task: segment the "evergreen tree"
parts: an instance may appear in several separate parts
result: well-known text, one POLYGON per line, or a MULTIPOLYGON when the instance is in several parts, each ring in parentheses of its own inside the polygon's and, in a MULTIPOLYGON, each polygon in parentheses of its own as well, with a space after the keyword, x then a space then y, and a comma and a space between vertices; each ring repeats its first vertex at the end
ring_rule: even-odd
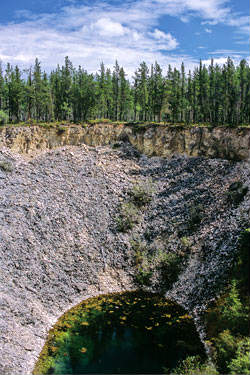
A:
POLYGON ((186 76, 184 63, 181 64, 181 69, 173 68, 169 65, 166 77, 163 76, 162 69, 156 61, 149 71, 146 63, 142 62, 136 70, 133 79, 133 85, 127 80, 125 70, 116 62, 112 73, 102 62, 98 73, 94 76, 80 67, 76 70, 67 56, 64 65, 58 67, 49 74, 42 72, 40 62, 36 58, 34 66, 24 72, 24 78, 18 66, 13 67, 8 63, 4 72, 0 63, 0 109, 3 115, 9 117, 10 121, 15 122, 35 119, 39 121, 63 120, 79 122, 94 118, 109 118, 116 121, 130 121, 133 117, 134 121, 162 121, 166 121, 194 123, 226 124, 232 126, 240 124, 250 124, 250 69, 246 60, 242 60, 237 68, 229 57, 222 68, 212 60, 208 68, 202 63, 186 76))
POLYGON ((112 99, 113 105, 113 115, 112 119, 116 121, 118 120, 119 107, 120 101, 120 68, 118 63, 116 60, 115 64, 114 69, 112 76, 112 87, 113 95, 112 99))

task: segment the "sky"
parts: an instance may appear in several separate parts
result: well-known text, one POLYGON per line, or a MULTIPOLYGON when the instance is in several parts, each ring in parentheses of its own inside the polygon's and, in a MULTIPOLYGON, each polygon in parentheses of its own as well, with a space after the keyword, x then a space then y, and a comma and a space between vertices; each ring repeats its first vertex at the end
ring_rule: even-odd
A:
POLYGON ((163 69, 167 69, 168 64, 179 67, 183 60, 187 69, 192 69, 198 64, 200 59, 207 64, 212 57, 217 63, 223 64, 229 55, 237 63, 244 58, 249 61, 249 0, 108 0, 104 1, 94 0, 0 0, 0 59, 4 65, 8 62, 26 69, 33 64, 36 57, 41 61, 42 67, 48 71, 63 63, 64 57, 68 56, 76 67, 80 65, 89 72, 96 72, 103 61, 106 67, 113 67, 116 59, 130 77, 142 61, 151 64, 157 61, 163 69))

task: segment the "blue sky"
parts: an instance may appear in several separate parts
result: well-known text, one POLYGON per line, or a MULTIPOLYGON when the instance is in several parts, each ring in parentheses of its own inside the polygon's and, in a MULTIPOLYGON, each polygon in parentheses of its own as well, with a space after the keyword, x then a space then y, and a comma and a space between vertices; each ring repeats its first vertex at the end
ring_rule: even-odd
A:
POLYGON ((157 60, 164 69, 169 63, 175 66, 179 66, 183 60, 187 68, 191 69, 198 63, 200 58, 206 63, 213 57, 216 62, 223 63, 229 55, 237 62, 243 58, 249 59, 249 0, 126 0, 128 1, 110 0, 103 1, 91 0, 0 0, 0 59, 4 63, 8 62, 26 67, 30 67, 36 56, 42 62, 42 66, 47 70, 55 67, 57 63, 62 64, 65 56, 68 55, 75 65, 81 65, 90 72, 98 70, 101 60, 107 66, 112 67, 116 58, 131 76, 140 62, 145 61, 150 64, 157 60))

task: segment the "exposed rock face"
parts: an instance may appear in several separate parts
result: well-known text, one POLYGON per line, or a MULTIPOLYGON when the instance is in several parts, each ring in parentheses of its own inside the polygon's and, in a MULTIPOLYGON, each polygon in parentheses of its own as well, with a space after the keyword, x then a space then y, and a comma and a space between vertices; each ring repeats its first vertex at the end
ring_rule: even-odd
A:
MULTIPOLYGON (((81 144, 86 143, 93 145, 112 143, 125 136, 142 151, 148 147, 148 154, 151 155, 149 143, 143 141, 141 133, 137 133, 118 125, 112 128, 107 125, 87 129, 71 128, 58 135, 54 129, 48 131, 37 127, 5 129, 1 139, 0 165, 0 196, 1 315, 0 319, 1 341, 0 374, 30 374, 44 342, 48 330, 65 311, 87 297, 109 292, 136 289, 133 279, 135 265, 130 240, 138 238, 154 250, 160 248, 164 251, 175 251, 183 246, 183 237, 188 237, 191 254, 184 272, 168 294, 192 312, 204 310, 206 303, 218 293, 218 281, 223 282, 234 257, 239 233, 249 220, 249 193, 238 206, 228 202, 226 192, 232 183, 239 180, 246 184, 249 180, 249 165, 245 162, 238 163, 232 161, 179 156, 167 159, 141 155, 130 145, 125 143, 115 150, 108 147, 91 147, 81 144), (134 185, 152 178, 155 191, 152 201, 142 213, 139 222, 128 234, 117 231, 116 220, 120 204, 128 199, 128 190, 134 185), (190 208, 201 204, 203 214, 200 222, 193 232, 189 230, 190 208), (76 145, 63 147, 35 156, 35 152, 61 146, 67 143, 76 145), (26 154, 33 154, 33 158, 19 155, 17 151, 26 154)), ((150 288, 157 291, 161 286, 156 279, 150 288)), ((149 136, 150 143, 156 145, 154 138, 149 136)), ((175 150, 180 145, 170 142, 175 150)))
POLYGON ((157 156, 168 157, 175 154, 191 156, 203 156, 209 158, 219 158, 233 160, 242 160, 250 158, 250 128, 237 128, 235 129, 223 127, 212 128, 200 127, 188 127, 188 128, 160 126, 145 126, 139 127, 120 124, 99 124, 95 125, 75 126, 66 127, 65 131, 53 128, 47 129, 38 126, 26 127, 16 127, 0 129, 0 146, 6 146, 17 152, 26 153, 30 153, 44 150, 66 145, 78 145, 85 144, 93 146, 108 145, 123 139, 127 139, 131 144, 141 152, 149 156, 157 156))

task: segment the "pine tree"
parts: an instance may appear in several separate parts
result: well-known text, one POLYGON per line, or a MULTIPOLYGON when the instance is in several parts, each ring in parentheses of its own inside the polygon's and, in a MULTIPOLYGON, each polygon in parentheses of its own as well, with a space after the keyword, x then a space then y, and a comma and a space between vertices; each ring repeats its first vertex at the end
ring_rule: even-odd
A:
POLYGON ((112 76, 112 82, 113 100, 113 117, 112 119, 116 121, 118 120, 119 107, 120 103, 120 83, 119 76, 120 68, 118 63, 117 60, 116 60, 113 73, 112 76))

